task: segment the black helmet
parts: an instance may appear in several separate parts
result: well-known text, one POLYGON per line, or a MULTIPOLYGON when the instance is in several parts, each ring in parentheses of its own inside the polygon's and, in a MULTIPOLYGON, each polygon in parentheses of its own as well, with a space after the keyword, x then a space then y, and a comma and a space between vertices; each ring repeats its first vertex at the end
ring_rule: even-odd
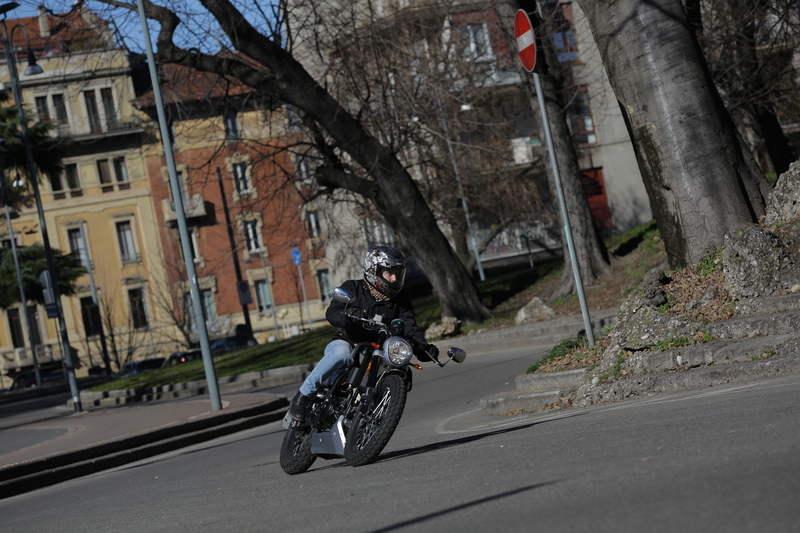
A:
POLYGON ((364 278, 369 285, 388 298, 394 298, 399 292, 403 286, 406 270, 405 259, 402 253, 394 248, 387 246, 374 246, 369 248, 364 260, 364 278), (396 281, 392 283, 382 277, 383 270, 398 270, 396 281))

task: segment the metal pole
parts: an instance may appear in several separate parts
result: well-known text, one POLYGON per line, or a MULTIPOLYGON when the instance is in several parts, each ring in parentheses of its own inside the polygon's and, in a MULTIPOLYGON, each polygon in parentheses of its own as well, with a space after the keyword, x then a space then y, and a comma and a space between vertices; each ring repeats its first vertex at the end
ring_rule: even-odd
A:
POLYGON ((213 410, 220 410, 222 406, 205 323, 196 271, 192 256, 190 238, 187 227, 184 208, 177 176, 169 133, 151 41, 144 6, 142 0, 137 0, 139 18, 141 23, 160 130, 168 171, 171 190, 173 197, 183 254, 188 276, 195 320, 197 327, 199 340, 210 398, 213 410))
POLYGON ((276 334, 276 340, 281 340, 280 330, 277 317, 277 311, 276 304, 274 299, 274 295, 269 285, 270 283, 264 259, 263 254, 260 254, 260 257, 262 268, 264 275, 265 287, 269 295, 272 308, 272 312, 276 334))
POLYGON ((308 304, 307 295, 304 283, 304 278, 302 270, 301 263, 297 264, 298 270, 300 278, 300 283, 304 300, 306 312, 308 317, 309 327, 309 331, 313 330, 312 318, 311 318, 308 304))
POLYGON ((147 321, 147 327, 149 335, 153 356, 154 358, 158 356, 151 323, 151 318, 149 314, 149 308, 147 303, 147 299, 145 293, 150 294, 149 288, 150 287, 144 284, 148 281, 143 279, 143 288, 142 303, 145 314, 145 317, 147 321))
POLYGON ((42 384, 41 378, 41 374, 38 362, 38 357, 33 329, 29 314, 28 309, 16 244, 8 205, 9 200, 6 186, 3 163, 0 159, 0 187, 2 187, 2 195, 11 244, 20 295, 20 298, 26 325, 32 356, 37 387, 41 388, 42 384))
MULTIPOLYGON (((225 192, 220 168, 218 166, 216 169, 220 191, 222 204, 226 222, 231 250, 237 283, 242 281, 243 279, 239 261, 237 249, 225 192)), ((248 305, 240 301, 246 326, 251 335, 253 332, 248 305)), ((237 291, 238 293, 238 284, 237 291)))
POLYGON ((82 412, 81 401, 73 364, 66 324, 61 303, 60 294, 57 278, 57 272, 51 249, 38 185, 38 181, 26 121, 22 104, 22 97, 20 83, 16 66, 16 54, 10 41, 6 25, 6 16, 4 12, 2 23, 3 46, 6 56, 13 93, 20 121, 20 126, 30 178, 36 202, 46 259, 57 312, 61 335, 62 349, 66 355, 65 364, 75 412, 82 412))
POLYGON ((93 303, 97 312, 97 316, 99 320, 99 330, 103 360, 107 375, 111 375, 112 373, 102 319, 100 313, 99 300, 93 274, 93 266, 88 253, 87 240, 85 228, 85 222, 81 221, 79 226, 81 238, 79 253, 89 276, 90 286, 93 303))
POLYGON ((440 118, 446 142, 452 162, 458 189, 459 196, 461 197, 462 207, 464 211, 467 226, 470 236, 473 251, 476 261, 480 280, 485 281, 485 276, 481 260, 476 237, 472 224, 467 202, 465 196, 456 157, 449 134, 445 112, 440 102, 436 98, 436 103, 440 113, 440 118))
POLYGON ((564 225, 564 231, 568 246, 569 255, 574 276, 588 342, 590 346, 594 346, 594 340, 591 321, 586 300, 578 262, 575 252, 570 223, 563 191, 550 128, 549 121, 544 99, 540 76, 534 72, 533 76, 546 140, 560 208, 564 225))

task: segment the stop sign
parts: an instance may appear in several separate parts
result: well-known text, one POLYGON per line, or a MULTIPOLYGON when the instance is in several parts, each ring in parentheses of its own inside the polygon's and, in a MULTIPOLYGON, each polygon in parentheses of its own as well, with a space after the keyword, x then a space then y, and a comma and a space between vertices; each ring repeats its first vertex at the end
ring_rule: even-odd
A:
POLYGON ((526 12, 520 9, 516 12, 514 28, 517 48, 520 59, 524 68, 529 72, 533 71, 536 63, 536 48, 534 35, 531 22, 526 12))

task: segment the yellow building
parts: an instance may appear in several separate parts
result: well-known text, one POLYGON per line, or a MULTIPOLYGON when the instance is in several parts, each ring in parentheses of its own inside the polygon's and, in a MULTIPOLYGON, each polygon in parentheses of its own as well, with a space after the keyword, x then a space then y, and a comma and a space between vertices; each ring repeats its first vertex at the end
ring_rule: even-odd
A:
MULTIPOLYGON (((131 65, 123 50, 117 48, 107 23, 86 11, 71 17, 63 32, 52 31, 61 20, 48 15, 5 21, 17 54, 24 105, 28 113, 34 112, 38 120, 50 120, 56 125, 54 135, 72 138, 69 153, 62 160, 63 169, 54 175, 40 176, 41 199, 51 246, 67 253, 85 251, 91 266, 113 372, 127 360, 167 353, 177 347, 171 339, 169 321, 161 318, 151 287, 165 279, 155 214, 141 149, 144 130, 133 107, 134 91, 131 65), (22 68, 28 41, 44 73, 26 77, 22 68)), ((85 375, 91 366, 103 366, 99 329, 93 318, 91 280, 87 274, 78 281, 77 296, 61 299, 71 347, 77 349, 81 367, 77 375, 85 375)), ((10 376, 33 365, 27 331, 19 306, 4 310, 0 327, 0 373, 7 388, 10 376)), ((40 364, 59 363, 61 358, 57 320, 46 319, 45 311, 40 305, 33 315, 40 364)), ((13 226, 17 244, 24 246, 43 242, 36 206, 21 208, 13 226)), ((9 88, 8 66, 4 55, 0 68, 0 80, 9 88)), ((0 224, 0 238, 6 244, 11 243, 5 222, 0 224)))

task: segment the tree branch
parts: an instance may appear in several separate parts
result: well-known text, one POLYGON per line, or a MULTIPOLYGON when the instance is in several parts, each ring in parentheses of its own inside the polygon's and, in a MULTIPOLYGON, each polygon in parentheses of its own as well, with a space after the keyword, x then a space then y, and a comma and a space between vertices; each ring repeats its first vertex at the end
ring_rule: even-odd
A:
POLYGON ((322 166, 316 170, 315 176, 319 184, 326 187, 341 188, 354 192, 366 198, 375 200, 379 192, 377 185, 373 182, 356 176, 350 173, 327 166, 322 166))

